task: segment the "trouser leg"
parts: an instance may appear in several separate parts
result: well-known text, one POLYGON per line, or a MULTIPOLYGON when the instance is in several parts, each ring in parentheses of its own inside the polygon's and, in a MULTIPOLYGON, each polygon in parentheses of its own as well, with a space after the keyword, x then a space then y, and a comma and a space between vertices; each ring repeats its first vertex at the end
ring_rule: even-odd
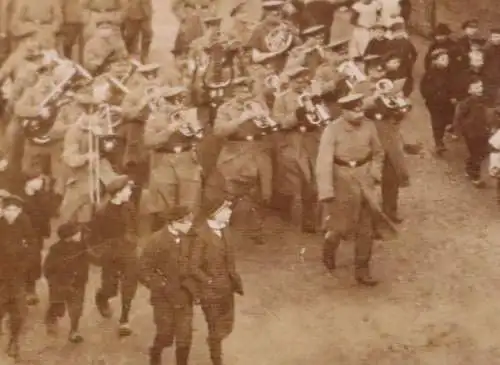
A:
POLYGON ((386 158, 383 164, 382 175, 381 189, 382 197, 382 205, 384 213, 391 219, 397 217, 398 211, 399 183, 397 175, 395 170, 392 164, 388 158, 386 158))
POLYGON ((355 236, 355 262, 356 278, 362 278, 369 275, 369 267, 372 253, 373 243, 373 224, 370 209, 367 202, 365 201, 362 206, 355 236))
POLYGON ((67 300, 66 305, 67 305, 69 320, 70 318, 70 332, 77 332, 79 329, 79 325, 83 310, 85 294, 85 286, 73 288, 71 293, 67 300))
POLYGON ((152 41, 153 36, 152 19, 146 19, 141 22, 140 28, 141 30, 141 48, 140 57, 142 63, 147 63, 149 58, 150 48, 152 41))
POLYGON ((128 323, 129 319, 129 315, 131 308, 132 302, 136 294, 137 289, 138 285, 137 258, 134 251, 126 254, 123 260, 120 280, 121 282, 121 301, 122 305, 121 312, 120 323, 128 323))

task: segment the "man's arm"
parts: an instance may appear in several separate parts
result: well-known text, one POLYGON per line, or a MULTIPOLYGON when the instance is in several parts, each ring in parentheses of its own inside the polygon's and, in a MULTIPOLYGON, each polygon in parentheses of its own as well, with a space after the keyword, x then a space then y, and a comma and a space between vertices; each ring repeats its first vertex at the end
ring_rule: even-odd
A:
POLYGON ((372 176, 376 182, 380 182, 382 178, 382 168, 385 154, 381 143, 379 139, 377 131, 375 125, 371 122, 366 121, 371 131, 370 145, 372 154, 371 173, 372 176))
POLYGON ((318 195, 318 200, 326 200, 335 198, 335 192, 333 184, 334 154, 335 156, 335 124, 331 123, 324 130, 320 140, 316 162, 315 170, 317 183, 318 195))

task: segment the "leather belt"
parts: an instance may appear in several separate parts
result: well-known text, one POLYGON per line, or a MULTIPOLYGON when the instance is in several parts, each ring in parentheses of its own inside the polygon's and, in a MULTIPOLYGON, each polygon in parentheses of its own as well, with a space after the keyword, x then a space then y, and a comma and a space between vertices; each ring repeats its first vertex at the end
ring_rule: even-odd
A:
POLYGON ((192 150, 195 147, 192 145, 177 145, 179 146, 167 147, 160 147, 155 149, 155 152, 159 153, 172 154, 176 154, 192 150))
POLYGON ((371 161, 373 157, 372 153, 369 154, 369 155, 362 159, 358 160, 346 161, 336 157, 334 159, 334 163, 337 165, 345 167, 355 168, 360 167, 371 161))

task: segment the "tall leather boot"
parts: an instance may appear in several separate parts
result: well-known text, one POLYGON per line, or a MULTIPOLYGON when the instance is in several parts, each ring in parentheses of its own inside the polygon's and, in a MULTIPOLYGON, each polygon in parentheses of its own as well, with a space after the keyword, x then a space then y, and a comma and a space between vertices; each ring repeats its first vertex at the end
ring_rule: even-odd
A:
POLYGON ((209 344, 210 355, 212 363, 212 365, 223 365, 222 358, 222 345, 221 341, 210 341, 209 344))
POLYGON ((190 351, 190 348, 188 347, 177 347, 176 350, 176 365, 187 365, 190 351))

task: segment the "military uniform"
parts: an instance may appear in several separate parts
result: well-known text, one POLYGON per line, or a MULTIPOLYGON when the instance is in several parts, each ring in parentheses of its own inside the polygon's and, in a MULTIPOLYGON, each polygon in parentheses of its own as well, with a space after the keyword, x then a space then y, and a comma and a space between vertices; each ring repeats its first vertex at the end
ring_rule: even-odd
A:
POLYGON ((194 291, 189 274, 189 268, 192 242, 195 238, 194 234, 178 232, 172 228, 169 223, 150 238, 142 252, 139 263, 141 281, 151 292, 150 302, 153 308, 153 316, 156 328, 156 334, 150 352, 150 365, 159 365, 163 349, 172 346, 175 339, 177 365, 187 365, 188 356, 191 348, 192 336, 193 301, 197 296, 196 285, 194 291))
POLYGON ((64 56, 68 58, 72 58, 73 52, 73 48, 76 44, 78 48, 78 55, 77 59, 80 63, 83 59, 83 31, 84 11, 80 0, 66 0, 62 2, 63 22, 61 32, 63 51, 64 56))
MULTIPOLYGON (((214 125, 214 133, 217 137, 224 138, 223 145, 217 160, 217 169, 223 176, 227 190, 241 199, 237 209, 241 206, 243 200, 246 204, 245 217, 242 221, 250 237, 260 242, 262 234, 262 213, 259 205, 261 201, 269 203, 272 195, 272 161, 269 147, 263 137, 262 133, 267 131, 256 126, 252 120, 248 119, 245 104, 249 102, 254 103, 264 113, 262 117, 270 113, 264 102, 250 95, 242 98, 237 95, 222 105, 218 110, 214 125), (248 214, 252 214, 252 218, 248 218, 248 214)), ((268 127, 267 134, 272 131, 268 127)))
POLYGON ((194 148, 195 140, 191 137, 186 137, 178 130, 179 126, 172 122, 164 123, 169 117, 170 110, 153 115, 146 123, 144 137, 145 146, 151 150, 150 161, 151 171, 149 188, 151 196, 151 204, 149 208, 149 213, 159 213, 170 207, 180 205, 188 207, 194 211, 198 205, 201 192, 201 168, 198 162, 194 148))
POLYGON ((84 11, 84 38, 87 39, 91 37, 96 30, 98 23, 103 21, 110 22, 119 31, 122 25, 124 18, 124 13, 125 5, 124 0, 82 0, 81 5, 84 11))
POLYGON ((83 65, 87 70, 95 75, 105 72, 114 62, 118 62, 128 58, 128 53, 124 42, 119 32, 115 29, 114 29, 112 24, 108 22, 98 22, 98 30, 103 28, 111 30, 110 34, 103 35, 99 33, 99 31, 94 32, 85 44, 84 49, 84 58, 83 65))
POLYGON ((152 0, 133 0, 128 2, 125 11, 125 18, 123 26, 123 32, 126 45, 129 53, 136 53, 138 48, 139 36, 141 41, 139 52, 141 62, 145 63, 149 54, 149 51, 153 36, 152 21, 153 8, 152 4, 152 0))
POLYGON ((61 28, 63 21, 61 6, 59 0, 36 1, 24 0, 20 0, 19 4, 16 4, 11 24, 11 31, 13 36, 17 39, 23 38, 30 32, 35 31, 35 35, 43 45, 44 47, 53 49, 57 47, 57 35, 61 28))
MULTIPOLYGON (((375 284, 369 273, 369 264, 373 245, 372 218, 374 214, 380 212, 375 195, 375 182, 381 181, 381 176, 384 153, 378 137, 377 131, 371 121, 364 120, 350 122, 344 118, 340 119, 326 127, 320 141, 318 156, 316 163, 316 174, 319 200, 324 202, 326 212, 325 225, 326 234, 323 255, 323 261, 328 270, 335 269, 335 256, 337 248, 341 240, 354 235, 356 242, 355 255, 356 279, 361 283, 371 285, 375 284)), ((340 99, 345 108, 360 108, 362 104, 350 106, 354 103, 360 103, 361 94, 340 99)))
POLYGON ((211 218, 211 213, 216 214, 216 210, 224 204, 219 198, 212 197, 204 202, 203 210, 208 219, 200 222, 195 229, 197 237, 192 245, 190 271, 192 276, 199 284, 199 298, 208 328, 208 341, 212 365, 222 365, 222 341, 230 335, 233 329, 235 313, 234 292, 243 295, 242 281, 236 269, 235 249, 237 238, 228 227, 216 220, 211 218))
MULTIPOLYGON (((305 121, 298 118, 297 111, 300 107, 298 92, 290 88, 276 99, 272 112, 273 118, 280 124, 281 130, 276 140, 276 178, 274 182, 276 193, 287 197, 286 201, 290 204, 284 210, 291 214, 291 221, 297 227, 308 230, 313 229, 314 223, 305 219, 315 221, 315 200, 313 168, 320 136, 316 129, 302 129, 305 121)), ((307 69, 300 67, 285 71, 290 77, 291 83, 296 78, 306 73, 307 69)))

